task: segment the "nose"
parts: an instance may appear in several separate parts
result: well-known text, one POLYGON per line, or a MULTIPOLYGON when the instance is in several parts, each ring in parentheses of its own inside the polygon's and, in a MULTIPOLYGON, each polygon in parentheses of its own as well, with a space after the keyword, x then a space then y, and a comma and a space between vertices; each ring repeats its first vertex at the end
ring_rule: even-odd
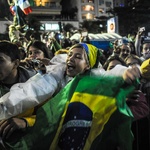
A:
POLYGON ((128 54, 128 52, 126 51, 124 51, 124 54, 128 54))
POLYGON ((34 53, 30 54, 29 58, 30 57, 32 59, 36 59, 36 56, 34 53))
POLYGON ((74 59, 74 55, 72 55, 68 57, 68 60, 73 61, 74 59))

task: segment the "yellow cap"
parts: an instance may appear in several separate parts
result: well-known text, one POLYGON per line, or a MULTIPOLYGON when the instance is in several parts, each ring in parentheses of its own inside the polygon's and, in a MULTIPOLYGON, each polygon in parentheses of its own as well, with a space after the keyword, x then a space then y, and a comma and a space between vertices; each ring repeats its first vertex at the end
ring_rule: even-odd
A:
POLYGON ((150 59, 148 59, 144 61, 140 67, 142 77, 147 78, 145 79, 150 79, 150 59))

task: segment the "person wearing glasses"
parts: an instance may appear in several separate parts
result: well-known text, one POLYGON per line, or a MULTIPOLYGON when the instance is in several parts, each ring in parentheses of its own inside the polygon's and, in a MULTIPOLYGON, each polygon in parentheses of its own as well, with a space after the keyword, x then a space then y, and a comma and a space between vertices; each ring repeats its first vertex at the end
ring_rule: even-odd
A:
POLYGON ((119 56, 124 60, 125 58, 131 54, 131 49, 128 43, 126 44, 122 44, 120 47, 120 52, 119 56))
POLYGON ((144 61, 150 58, 150 41, 145 39, 144 36, 145 38, 145 29, 143 26, 142 29, 141 27, 137 33, 135 40, 135 51, 137 56, 140 57, 141 60, 144 61))

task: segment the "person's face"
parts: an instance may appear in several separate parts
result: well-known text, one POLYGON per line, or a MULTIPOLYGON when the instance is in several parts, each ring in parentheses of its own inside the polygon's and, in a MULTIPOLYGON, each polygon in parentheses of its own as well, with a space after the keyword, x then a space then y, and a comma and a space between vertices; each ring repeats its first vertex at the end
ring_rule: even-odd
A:
POLYGON ((88 63, 88 59, 85 51, 81 48, 73 48, 73 49, 69 51, 68 56, 66 63, 67 67, 66 70, 67 75, 71 77, 73 77, 80 73, 84 73, 84 71, 90 68, 88 63))
POLYGON ((131 50, 129 46, 127 45, 122 45, 120 49, 120 55, 119 56, 123 59, 125 59, 131 52, 131 50))
POLYGON ((0 53, 0 81, 5 81, 6 80, 7 81, 11 79, 14 71, 15 69, 14 64, 15 63, 11 61, 11 58, 3 53, 0 53))
POLYGON ((114 30, 114 24, 112 22, 110 25, 110 30, 114 30))
POLYGON ((150 58, 150 43, 145 43, 144 45, 143 43, 143 48, 142 52, 144 57, 146 57, 146 59, 150 58))
POLYGON ((131 67, 135 65, 140 65, 137 59, 132 58, 128 58, 126 62, 127 67, 128 66, 132 66, 131 67))
POLYGON ((109 64, 107 68, 107 70, 109 70, 113 69, 116 65, 121 64, 121 62, 117 60, 112 60, 109 64))
POLYGON ((28 54, 28 58, 34 59, 38 58, 43 59, 44 58, 44 54, 42 50, 41 52, 41 50, 36 48, 32 46, 30 46, 29 49, 28 54))

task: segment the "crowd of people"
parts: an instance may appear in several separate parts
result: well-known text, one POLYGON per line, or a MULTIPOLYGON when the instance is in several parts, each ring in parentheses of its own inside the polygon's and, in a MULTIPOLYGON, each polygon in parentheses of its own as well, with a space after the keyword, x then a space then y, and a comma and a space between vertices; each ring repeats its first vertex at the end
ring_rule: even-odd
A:
MULTIPOLYGON (((61 40, 61 34, 53 33, 45 33, 41 36, 41 40, 37 40, 33 33, 31 36, 29 41, 24 37, 22 41, 16 36, 14 32, 11 32, 9 41, 4 40, 0 41, 0 91, 1 95, 0 104, 0 125, 1 149, 22 149, 26 144, 26 149, 42 149, 46 150, 50 148, 70 150, 77 149, 84 149, 86 148, 96 150, 101 149, 108 150, 126 150, 130 149, 137 150, 143 149, 148 150, 150 147, 150 118, 149 112, 150 102, 149 104, 150 97, 149 93, 150 85, 150 43, 142 41, 141 37, 144 31, 138 31, 134 42, 121 42, 117 39, 112 43, 113 45, 112 49, 106 56, 103 50, 99 49, 90 43, 89 37, 81 37, 80 41, 71 41, 68 36, 63 35, 63 40, 61 40), (66 99, 65 102, 57 98, 59 94, 63 99, 63 95, 70 95, 66 89, 69 86, 73 89, 77 88, 69 85, 79 76, 78 82, 87 76, 90 78, 112 77, 116 80, 122 79, 122 83, 119 89, 126 89, 133 86, 134 88, 130 93, 123 97, 126 107, 122 106, 117 106, 125 109, 128 113, 128 114, 121 112, 122 113, 133 118, 128 130, 132 130, 134 136, 132 140, 124 135, 116 137, 107 141, 108 143, 101 144, 106 137, 97 135, 91 137, 93 138, 92 142, 87 140, 87 136, 91 136, 91 132, 96 132, 93 127, 95 114, 100 110, 106 107, 102 108, 99 106, 94 106, 98 108, 93 113, 92 119, 89 122, 87 112, 87 106, 82 106, 87 99, 79 96, 80 102, 76 104, 66 99), (37 125, 40 125, 41 129, 49 131, 41 137, 41 131, 34 133, 35 129, 37 125), (131 147, 126 146, 120 142, 126 140, 132 143, 131 147), (81 118, 73 126, 73 121, 76 121, 76 114, 81 113, 81 118), (49 117, 51 121, 56 119, 57 120, 54 124, 43 118, 46 116, 49 117), (61 126, 59 136, 56 131, 57 131, 61 122, 63 125, 61 126), (31 139, 27 136, 31 134, 38 134, 31 139), (62 106, 58 110, 53 108, 54 103, 57 107, 62 106), (55 125, 55 132, 52 132, 50 128, 54 128, 55 125), (47 107, 48 111, 41 111, 47 107), (61 112, 58 116, 56 115, 61 109, 61 112), (74 115, 72 119, 67 116, 74 115), (77 130, 76 135, 72 130, 77 130), (50 142, 51 137, 55 139, 50 142), (25 140, 25 145, 23 144, 22 140, 25 140), (110 148, 109 142, 113 144, 110 148), (21 143, 21 145, 16 145, 16 143, 21 143), (117 139, 122 137, 122 140, 117 139), (76 129, 69 129, 74 127, 76 129), (45 138, 49 139, 44 141, 45 138), (43 117, 37 117, 41 115, 43 117), (63 116, 64 120, 61 119, 63 116), (79 135, 83 138, 77 136, 79 135)), ((87 87, 84 92, 86 92, 90 89, 95 89, 94 83, 92 87, 87 87)), ((90 99, 90 104, 94 103, 97 99, 90 99)), ((115 122, 118 128, 119 128, 120 123, 115 122)), ((117 89, 119 85, 115 85, 113 86, 117 89)), ((103 125, 97 121, 98 126, 103 125)), ((98 119, 103 121, 105 120, 99 117, 98 119)), ((118 121, 123 120, 119 116, 118 121)), ((75 86, 79 86, 77 82, 75 86)), ((97 87, 97 91, 101 90, 97 87)), ((106 111, 102 113, 105 115, 106 111)), ((111 110, 114 108, 108 108, 111 110)), ((107 133, 105 136, 109 136, 107 133)), ((107 126, 102 128, 107 128, 107 126)), ((113 127, 110 131, 114 129, 113 127)))

